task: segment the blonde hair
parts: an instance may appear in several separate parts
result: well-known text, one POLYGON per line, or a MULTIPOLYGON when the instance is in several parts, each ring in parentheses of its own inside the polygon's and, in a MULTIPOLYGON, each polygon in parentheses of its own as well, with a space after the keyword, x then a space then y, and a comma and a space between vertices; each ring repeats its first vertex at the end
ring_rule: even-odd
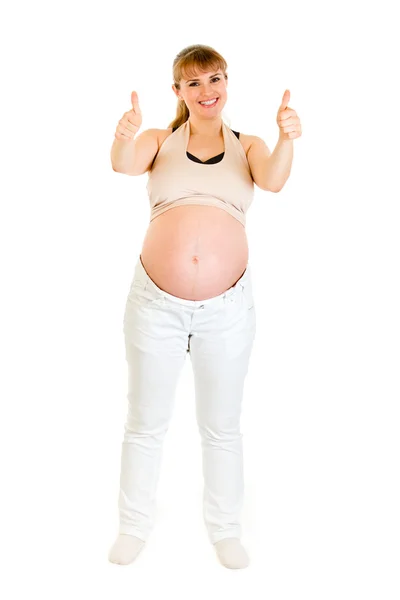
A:
MULTIPOLYGON (((197 71, 222 71, 226 80, 228 79, 227 70, 227 63, 221 54, 220 54, 210 46, 197 44, 189 46, 180 51, 175 58, 173 64, 173 81, 176 88, 180 90, 180 82, 183 76, 195 77, 197 71)), ((178 99, 176 115, 174 119, 167 127, 177 128, 188 120, 189 116, 189 111, 184 101, 178 99)))

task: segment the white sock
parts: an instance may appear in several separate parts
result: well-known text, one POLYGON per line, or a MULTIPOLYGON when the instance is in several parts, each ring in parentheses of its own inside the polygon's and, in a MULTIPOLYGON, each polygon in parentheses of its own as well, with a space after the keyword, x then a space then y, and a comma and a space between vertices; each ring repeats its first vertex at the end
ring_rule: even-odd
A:
POLYGON ((225 538, 215 543, 214 545, 218 558, 222 565, 228 568, 235 569, 246 568, 249 564, 249 558, 239 539, 237 538, 225 538))
POLYGON ((114 544, 110 550, 108 558, 110 562, 123 565, 127 565, 134 561, 144 546, 145 542, 135 536, 126 534, 119 534, 114 544))

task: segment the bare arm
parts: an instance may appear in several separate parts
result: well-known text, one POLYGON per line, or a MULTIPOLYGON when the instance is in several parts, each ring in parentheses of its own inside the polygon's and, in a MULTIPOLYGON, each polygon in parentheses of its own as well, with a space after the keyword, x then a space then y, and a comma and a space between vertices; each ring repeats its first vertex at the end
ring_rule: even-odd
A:
POLYGON ((148 171, 159 149, 158 138, 158 129, 149 129, 142 132, 139 136, 129 140, 121 139, 114 139, 111 151, 111 161, 113 170, 117 172, 129 175, 140 175, 148 171))

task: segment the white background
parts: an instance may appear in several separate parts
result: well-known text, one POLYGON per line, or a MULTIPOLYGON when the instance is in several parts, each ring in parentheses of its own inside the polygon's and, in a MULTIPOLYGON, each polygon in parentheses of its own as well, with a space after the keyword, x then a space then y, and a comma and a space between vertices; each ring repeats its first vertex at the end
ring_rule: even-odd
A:
POLYGON ((1 596, 9 600, 34 595, 44 599, 122 598, 265 599, 311 600, 398 599, 400 594, 399 384, 399 168, 398 63, 398 30, 391 3, 322 2, 225 3, 43 2, 16 2, 1 17, 2 80, 1 109, 1 423, 1 596), (257 332, 245 388, 242 423, 244 438, 246 492, 242 538, 251 558, 250 568, 235 572, 221 567, 207 538, 201 510, 202 483, 200 441, 195 420, 191 364, 188 357, 177 392, 174 416, 166 438, 158 494, 158 519, 150 541, 136 562, 126 568, 109 563, 106 555, 117 533, 120 454, 126 410, 126 367, 122 327, 125 300, 150 216, 146 190, 147 176, 127 177, 111 169, 110 151, 118 121, 130 107, 131 90, 138 91, 144 128, 166 128, 175 115, 177 100, 171 89, 173 58, 183 47, 197 42, 215 47, 228 61, 229 88, 225 113, 233 129, 262 137, 272 152, 279 136, 276 115, 286 88, 292 93, 289 104, 301 118, 303 135, 295 141, 291 176, 279 194, 257 191, 246 220, 257 315, 257 332))

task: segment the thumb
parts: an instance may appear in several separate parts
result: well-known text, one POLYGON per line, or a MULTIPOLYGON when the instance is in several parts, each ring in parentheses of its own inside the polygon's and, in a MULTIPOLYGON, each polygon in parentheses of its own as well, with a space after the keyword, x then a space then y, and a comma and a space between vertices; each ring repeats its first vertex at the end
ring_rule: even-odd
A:
POLYGON ((288 105, 290 98, 290 91, 287 89, 284 94, 282 100, 281 107, 280 105, 280 110, 284 110, 288 105))
POLYGON ((139 101, 138 100, 138 95, 136 91, 132 91, 131 96, 131 101, 133 109, 135 113, 140 113, 139 101))

